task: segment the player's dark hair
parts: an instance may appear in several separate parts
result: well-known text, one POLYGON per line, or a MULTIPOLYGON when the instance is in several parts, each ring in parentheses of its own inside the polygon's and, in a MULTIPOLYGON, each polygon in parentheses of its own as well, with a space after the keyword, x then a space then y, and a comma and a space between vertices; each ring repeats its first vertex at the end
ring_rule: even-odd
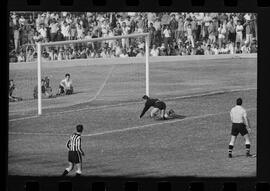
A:
POLYGON ((238 105, 242 105, 242 99, 240 98, 239 97, 236 101, 237 106, 238 105))
POLYGON ((83 130, 83 125, 80 124, 76 126, 77 133, 78 132, 80 132, 80 134, 83 130))
POLYGON ((150 98, 146 95, 145 95, 141 98, 144 99, 148 99, 150 98))
POLYGON ((70 78, 70 74, 68 73, 64 75, 66 76, 65 77, 69 76, 70 78))

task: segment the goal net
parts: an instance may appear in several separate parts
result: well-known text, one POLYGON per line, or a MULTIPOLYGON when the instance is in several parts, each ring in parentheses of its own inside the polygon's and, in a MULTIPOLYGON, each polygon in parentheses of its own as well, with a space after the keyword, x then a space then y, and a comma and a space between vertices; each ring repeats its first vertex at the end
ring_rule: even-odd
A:
MULTIPOLYGON (((128 35, 98 38, 40 43, 36 44, 37 61, 33 69, 27 70, 31 65, 25 66, 24 70, 20 70, 19 66, 14 70, 16 74, 15 78, 22 77, 16 80, 17 86, 17 91, 25 92, 23 96, 23 100, 27 100, 22 110, 33 110, 41 115, 45 109, 53 109, 57 111, 57 108, 73 107, 96 106, 119 104, 129 102, 138 101, 144 94, 149 95, 149 64, 148 60, 149 54, 149 39, 148 32, 128 35), (71 95, 66 95, 60 92, 59 83, 66 78, 66 74, 70 74, 70 78, 72 81, 73 91, 71 95), (46 87, 47 78, 49 81, 48 88, 44 94, 44 83, 46 87), (19 87, 22 79, 25 81, 26 86, 19 87), (136 48, 132 46, 136 43, 136 48)), ((11 67, 10 71, 11 75, 13 71, 11 67)))

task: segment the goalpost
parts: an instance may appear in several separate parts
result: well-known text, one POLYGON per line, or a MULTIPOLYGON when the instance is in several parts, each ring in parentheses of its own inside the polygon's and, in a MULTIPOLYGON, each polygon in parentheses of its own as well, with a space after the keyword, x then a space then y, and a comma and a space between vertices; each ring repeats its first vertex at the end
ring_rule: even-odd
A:
POLYGON ((74 44, 79 43, 83 43, 100 41, 113 40, 122 39, 140 37, 145 37, 145 88, 146 86, 145 93, 148 97, 149 95, 149 33, 139 33, 135 34, 132 34, 120 36, 106 37, 97 38, 80 40, 74 40, 62 41, 43 43, 37 43, 37 70, 38 90, 38 115, 42 115, 42 101, 41 82, 41 67, 42 61, 41 56, 42 58, 41 52, 43 47, 45 47, 57 45, 74 44))

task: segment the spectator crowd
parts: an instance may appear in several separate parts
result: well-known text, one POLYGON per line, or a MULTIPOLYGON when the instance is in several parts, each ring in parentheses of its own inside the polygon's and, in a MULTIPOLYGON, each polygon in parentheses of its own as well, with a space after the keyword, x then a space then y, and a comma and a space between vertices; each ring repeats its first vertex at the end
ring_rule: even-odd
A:
MULTIPOLYGON (((150 56, 189 55, 205 55, 228 54, 257 53, 257 15, 252 13, 172 13, 164 12, 160 13, 140 12, 111 13, 69 12, 10 12, 9 26, 10 36, 9 50, 10 62, 26 62, 36 60, 37 56, 35 43, 40 42, 49 42, 69 40, 87 39, 116 36, 131 34, 149 32, 150 56)), ((144 56, 145 52, 145 41, 143 37, 123 39, 71 44, 44 47, 42 50, 43 59, 50 60, 60 60, 84 58, 137 57, 144 56)))

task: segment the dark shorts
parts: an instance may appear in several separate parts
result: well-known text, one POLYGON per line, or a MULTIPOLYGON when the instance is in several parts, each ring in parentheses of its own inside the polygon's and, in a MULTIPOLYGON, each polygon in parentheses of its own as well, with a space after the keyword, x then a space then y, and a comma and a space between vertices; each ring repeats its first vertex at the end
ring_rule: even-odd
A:
POLYGON ((70 95, 73 94, 73 89, 72 88, 66 91, 66 95, 70 95))
POLYGON ((68 154, 68 160, 69 162, 77 164, 82 162, 82 157, 80 152, 76 151, 69 151, 68 154))
POLYGON ((162 101, 158 101, 155 103, 155 107, 161 110, 165 110, 166 108, 166 104, 162 101))
POLYGON ((63 86, 59 85, 60 92, 61 94, 65 93, 64 88, 63 86))
POLYGON ((228 37, 228 38, 231 42, 235 42, 236 38, 236 34, 234 33, 229 32, 228 37))
MULTIPOLYGON (((73 93, 73 87, 72 87, 68 90, 66 90, 66 95, 74 94, 73 93)), ((64 87, 60 85, 59 84, 60 94, 64 94, 65 92, 64 87)))
POLYGON ((231 135, 236 136, 240 133, 243 137, 245 135, 248 134, 248 132, 246 128, 246 125, 243 123, 233 123, 232 126, 231 135))

